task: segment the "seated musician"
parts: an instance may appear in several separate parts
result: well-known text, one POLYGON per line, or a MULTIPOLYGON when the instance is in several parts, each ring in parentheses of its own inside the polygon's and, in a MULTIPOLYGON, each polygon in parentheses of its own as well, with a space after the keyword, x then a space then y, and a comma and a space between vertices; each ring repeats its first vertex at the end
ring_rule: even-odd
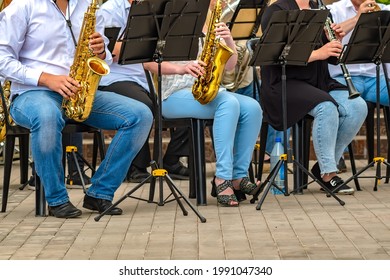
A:
MULTIPOLYGON (((286 65, 287 87, 287 127, 290 127, 301 119, 307 114, 314 118, 312 132, 313 143, 318 162, 312 167, 312 172, 330 191, 336 191, 340 194, 354 194, 354 189, 344 184, 343 180, 337 176, 337 164, 344 150, 353 139, 359 130, 367 114, 367 105, 361 97, 350 99, 347 87, 331 78, 329 74, 327 58, 338 57, 342 49, 341 43, 337 40, 329 40, 324 36, 324 43, 312 52, 309 58, 307 66, 286 65)), ((283 129, 282 92, 282 70, 280 65, 261 66, 262 76, 262 83, 261 96, 264 107, 264 114, 269 124, 278 130, 283 129)), ((307 0, 278 0, 267 8, 262 19, 262 29, 265 30, 273 13, 282 10, 314 9, 318 8, 317 3, 307 0)), ((331 28, 339 39, 345 34, 338 24, 333 24, 331 28)))
MULTIPOLYGON (((192 88, 198 77, 204 75, 206 66, 210 61, 202 61, 202 55, 199 60, 176 62, 161 62, 161 69, 164 76, 162 87, 163 93, 162 114, 168 118, 189 118, 214 119, 213 129, 214 145, 216 156, 216 173, 212 183, 212 194, 222 206, 234 207, 239 205, 239 193, 254 194, 260 186, 250 182, 248 176, 248 168, 251 161, 253 149, 258 137, 262 118, 262 111, 258 102, 252 98, 231 92, 221 88, 215 98, 206 104, 202 104, 193 98, 192 88)), ((218 22, 212 29, 216 36, 222 38, 224 42, 233 52, 232 56, 227 60, 225 69, 229 70, 235 66, 237 59, 234 42, 229 29, 224 22, 218 22)), ((154 62, 144 64, 145 68, 157 74, 158 65, 154 62)), ((214 44, 213 40, 209 41, 206 38, 203 50, 207 50, 208 44, 214 44)), ((210 10, 214 9, 216 0, 210 2, 210 10)), ((207 25, 204 30, 207 34, 207 25)))
MULTIPOLYGON (((79 66, 85 64, 78 56, 85 57, 91 48, 94 55, 111 63, 112 57, 107 49, 108 39, 100 34, 105 33, 102 17, 96 17, 96 31, 91 34, 86 33, 84 38, 79 38, 84 15, 90 6, 97 1, 81 0, 63 0, 51 1, 31 0, 29 1, 14 1, 0 13, 0 29, 3 33, 0 37, 0 75, 12 81, 10 113, 15 123, 31 130, 31 147, 36 170, 44 186, 45 194, 49 207, 49 214, 58 218, 71 218, 79 216, 83 213, 71 203, 66 189, 62 161, 62 137, 61 132, 67 120, 62 107, 62 101, 76 96, 82 88, 79 81, 69 75, 71 66, 79 66), (81 53, 76 53, 76 44, 82 44, 81 53)), ((84 123, 94 127, 110 130, 117 130, 104 159, 92 178, 92 184, 84 198, 83 207, 101 213, 112 205, 114 194, 123 181, 129 166, 148 136, 153 120, 152 114, 147 106, 140 102, 117 94, 97 90, 94 96, 93 108, 84 123)), ((122 210, 115 206, 106 214, 113 215, 122 215, 122 210)), ((96 15, 90 15, 92 20, 96 15)))

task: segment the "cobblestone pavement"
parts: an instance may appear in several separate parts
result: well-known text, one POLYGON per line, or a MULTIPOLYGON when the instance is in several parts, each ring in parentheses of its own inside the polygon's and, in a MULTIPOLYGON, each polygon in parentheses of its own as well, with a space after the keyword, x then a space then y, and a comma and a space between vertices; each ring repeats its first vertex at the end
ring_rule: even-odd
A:
MULTIPOLYGON (((183 200, 189 215, 185 217, 175 201, 167 203, 163 206, 127 197, 119 206, 125 211, 121 216, 104 216, 97 223, 93 218, 97 215, 84 208, 82 217, 71 219, 59 219, 52 217, 35 217, 35 195, 33 190, 19 190, 19 166, 15 163, 12 172, 12 181, 6 213, 0 213, 0 260, 36 259, 49 260, 123 260, 127 259, 140 260, 249 260, 261 259, 274 260, 336 260, 340 259, 357 260, 390 259, 390 187, 382 180, 377 192, 373 191, 374 178, 359 178, 362 190, 351 196, 339 196, 346 204, 342 207, 336 200, 323 194, 316 183, 310 184, 304 195, 268 195, 259 211, 248 201, 242 202, 239 207, 231 208, 218 206, 215 198, 211 197, 208 190, 208 205, 196 207, 208 221, 203 224, 183 200)), ((69 189, 70 200, 82 210, 83 191, 79 189, 69 189)), ((135 184, 123 183, 116 193, 115 200, 127 193, 135 184)), ((149 192, 149 185, 144 185, 134 194, 147 199, 149 192)), ((188 181, 174 181, 184 193, 188 194, 188 181)), ((207 164, 209 183, 213 174, 214 164, 207 164)), ((366 170, 362 175, 367 176, 374 174, 374 169, 366 170)), ((348 178, 352 173, 342 173, 341 177, 348 178)), ((360 161, 358 166, 363 167, 367 162, 360 161)), ((292 174, 288 182, 292 186, 292 174)), ((0 172, 2 177, 3 171, 1 165, 0 172)), ((164 192, 168 194, 166 185, 164 192)))

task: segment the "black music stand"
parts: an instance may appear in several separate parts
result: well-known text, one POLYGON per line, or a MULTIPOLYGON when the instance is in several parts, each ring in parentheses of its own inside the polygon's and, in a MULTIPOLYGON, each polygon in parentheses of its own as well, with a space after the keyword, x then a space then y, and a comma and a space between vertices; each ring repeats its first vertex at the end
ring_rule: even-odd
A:
MULTIPOLYGON (((282 97, 283 129, 284 143, 287 143, 287 101, 286 96, 287 92, 286 83, 286 65, 299 65, 306 66, 311 53, 318 44, 320 35, 322 33, 324 24, 329 12, 328 10, 283 10, 274 12, 263 35, 255 48, 250 65, 280 65, 282 73, 282 97)), ((267 178, 262 184, 266 184, 263 194, 255 209, 259 210, 272 185, 281 191, 287 196, 290 194, 288 190, 287 163, 292 163, 303 172, 309 176, 323 188, 328 194, 332 196, 342 205, 346 204, 341 200, 313 175, 298 161, 292 158, 292 150, 288 145, 284 145, 284 154, 280 156, 280 159, 272 170, 267 178), (282 165, 284 165, 285 190, 276 186, 275 179, 282 165)), ((294 189, 294 193, 308 184, 294 189)), ((254 195, 253 201, 256 200, 260 192, 254 195)))
MULTIPOLYGON (((261 21, 262 16, 268 4, 269 0, 241 0, 238 4, 231 18, 227 23, 231 32, 232 36, 234 40, 247 40, 261 36, 261 31, 260 27, 261 21)), ((260 85, 258 79, 254 79, 254 83, 253 98, 257 99, 256 98, 256 92, 260 92, 260 85)), ((256 78, 256 67, 253 67, 253 74, 256 78)))
POLYGON ((238 4, 232 16, 230 21, 227 22, 232 36, 234 40, 244 40, 261 36, 261 31, 260 27, 261 19, 263 13, 268 4, 269 0, 241 0, 238 4))
POLYGON ((105 211, 94 218, 96 222, 111 209, 116 206, 128 197, 146 201, 150 203, 155 203, 161 206, 168 202, 175 200, 180 207, 184 216, 189 215, 180 200, 182 198, 203 223, 207 221, 177 187, 169 176, 167 171, 158 167, 163 165, 162 154, 162 114, 161 63, 164 61, 180 61, 196 59, 198 52, 198 46, 199 38, 202 33, 202 29, 207 13, 209 5, 209 0, 161 0, 157 1, 147 1, 133 2, 129 15, 127 24, 122 41, 121 53, 118 62, 122 64, 140 63, 154 61, 158 63, 158 112, 156 117, 158 118, 158 130, 159 148, 158 163, 151 161, 152 174, 147 178, 137 185, 105 211), (156 176, 159 182, 160 198, 158 202, 152 201, 153 197, 147 200, 131 195, 136 191, 150 179, 153 187, 156 180, 156 176), (163 193, 163 180, 165 180, 171 192, 171 193, 165 200, 163 193), (166 200, 173 195, 175 199, 166 200))
POLYGON ((390 30, 389 26, 390 22, 390 11, 379 11, 377 12, 361 14, 348 43, 344 47, 339 59, 341 63, 349 64, 372 63, 376 64, 376 88, 377 138, 377 142, 376 157, 366 166, 357 172, 352 177, 345 181, 345 184, 356 178, 375 178, 374 191, 377 191, 377 187, 380 179, 384 178, 381 174, 381 162, 389 168, 390 164, 381 156, 380 149, 380 65, 384 62, 390 62, 390 50, 387 46, 390 39, 390 30), (359 176, 365 171, 376 164, 376 172, 375 176, 359 176))
POLYGON ((106 27, 104 32, 105 36, 109 39, 109 43, 107 47, 110 52, 112 53, 113 50, 116 42, 118 38, 120 30, 120 27, 106 27))

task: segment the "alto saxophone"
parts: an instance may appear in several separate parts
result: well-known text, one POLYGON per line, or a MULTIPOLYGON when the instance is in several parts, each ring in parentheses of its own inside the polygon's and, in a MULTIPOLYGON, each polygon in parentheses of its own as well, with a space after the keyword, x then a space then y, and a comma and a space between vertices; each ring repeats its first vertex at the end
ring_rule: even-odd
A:
MULTIPOLYGON (((0 142, 4 142, 6 135, 6 116, 8 115, 9 117, 9 121, 12 125, 12 120, 10 116, 3 110, 2 99, 0 99, 0 142)), ((5 103, 5 109, 9 111, 10 101, 9 99, 10 95, 10 81, 5 80, 3 86, 0 85, 0 90, 4 91, 3 92, 4 99, 5 103)))
POLYGON ((234 52, 228 46, 221 44, 219 38, 216 38, 214 29, 216 28, 216 24, 220 22, 222 10, 221 0, 217 0, 217 1, 211 15, 205 41, 205 44, 203 48, 202 53, 199 59, 207 64, 204 75, 200 75, 192 87, 192 93, 195 99, 202 104, 206 104, 212 101, 217 95, 222 78, 225 65, 228 60, 234 52))
POLYGON ((72 66, 70 68, 69 76, 78 81, 81 87, 74 95, 68 99, 63 99, 62 106, 67 117, 76 121, 81 122, 87 119, 92 109, 95 94, 102 76, 107 75, 110 71, 108 64, 103 60, 95 56, 89 47, 89 37, 95 31, 96 19, 95 13, 98 8, 97 0, 93 0, 85 13, 72 66))
MULTIPOLYGON (((6 135, 6 112, 4 112, 2 104, 2 99, 0 99, 0 142, 4 142, 6 135)), ((9 111, 10 101, 9 99, 10 95, 10 88, 11 86, 10 81, 5 80, 3 85, 2 86, 0 85, 2 92, 3 90, 4 99, 6 104, 5 108, 9 111)), ((0 11, 1 11, 7 7, 11 2, 11 0, 3 0, 3 1, 0 6, 0 11)), ((12 119, 10 117, 10 123, 12 123, 12 119)))

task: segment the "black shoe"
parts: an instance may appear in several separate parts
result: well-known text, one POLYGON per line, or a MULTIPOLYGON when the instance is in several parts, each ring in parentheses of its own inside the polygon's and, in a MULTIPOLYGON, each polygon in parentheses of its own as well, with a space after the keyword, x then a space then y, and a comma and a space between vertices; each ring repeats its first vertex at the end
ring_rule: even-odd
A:
POLYGON ((344 158, 342 158, 344 157, 340 158, 339 163, 337 164, 338 172, 336 173, 340 173, 347 172, 347 168, 344 158))
POLYGON ((56 206, 48 206, 49 214, 50 216, 54 216, 57 218, 72 218, 80 216, 82 213, 82 211, 78 209, 70 202, 66 202, 66 203, 56 206))
POLYGON ((354 193, 354 189, 344 184, 344 182, 340 177, 336 176, 335 176, 328 182, 323 182, 328 189, 335 193, 341 194, 344 195, 351 195, 354 193))
POLYGON ((185 167, 180 161, 173 165, 170 165, 164 164, 164 169, 166 169, 168 173, 168 174, 172 179, 183 180, 189 180, 189 169, 186 167, 185 167))
MULTIPOLYGON (((112 205, 112 202, 108 200, 95 198, 87 195, 85 195, 84 198, 83 207, 90 210, 97 211, 101 214, 103 212, 112 205)), ((108 215, 121 215, 123 210, 117 207, 115 207, 106 213, 108 215)))
MULTIPOLYGON (((126 181, 129 182, 136 183, 140 183, 149 177, 151 174, 147 172, 146 168, 142 169, 134 166, 132 164, 126 176, 126 181)), ((150 182, 150 179, 146 181, 146 182, 150 182)))
MULTIPOLYGON (((329 182, 325 182, 322 180, 319 166, 318 162, 312 167, 311 171, 314 176, 319 180, 331 191, 335 193, 347 195, 350 195, 354 193, 354 189, 348 186, 349 185, 343 185, 340 189, 339 186, 343 184, 344 184, 344 182, 340 177, 336 176, 333 177, 329 182)), ((325 191, 322 187, 320 191, 325 191)))
MULTIPOLYGON (((71 176, 70 173, 67 178, 66 183, 68 188, 82 188, 82 185, 81 178, 78 172, 73 172, 71 176)), ((85 186, 90 185, 91 185, 91 178, 83 172, 82 174, 85 186)))

